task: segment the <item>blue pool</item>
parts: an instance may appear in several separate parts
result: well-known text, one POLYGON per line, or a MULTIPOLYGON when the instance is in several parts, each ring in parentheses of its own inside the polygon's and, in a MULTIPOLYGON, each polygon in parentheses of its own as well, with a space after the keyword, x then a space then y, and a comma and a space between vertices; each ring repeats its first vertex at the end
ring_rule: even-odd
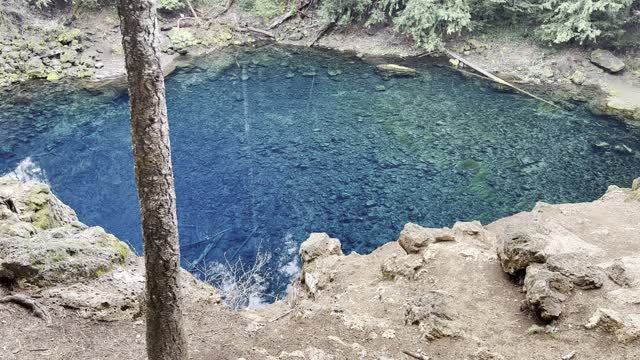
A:
MULTIPOLYGON (((567 202, 594 200, 611 184, 627 185, 640 174, 640 138, 613 120, 597 117, 580 108, 571 112, 558 110, 522 96, 496 91, 482 82, 465 79, 448 70, 427 64, 405 63, 418 68, 419 77, 385 79, 375 72, 375 65, 350 55, 316 50, 266 48, 253 50, 231 51, 197 60, 192 66, 180 69, 167 79, 167 100, 170 119, 183 264, 199 259, 214 262, 243 260, 251 264, 258 249, 271 253, 269 294, 282 292, 295 270, 296 246, 312 232, 324 231, 341 240, 345 251, 368 252, 383 243, 396 239, 404 223, 411 221, 427 226, 451 226, 455 221, 477 219, 485 223, 519 211, 530 210, 536 201, 567 202), (613 147, 622 144, 636 152, 631 154, 613 147), (608 143, 610 147, 596 147, 596 143, 608 143)), ((87 91, 60 85, 30 84, 3 95, 0 106, 0 174, 29 175, 30 170, 41 169, 35 176, 46 180, 61 199, 75 209, 83 223, 102 226, 141 251, 141 231, 133 173, 127 95, 116 91, 87 91)))

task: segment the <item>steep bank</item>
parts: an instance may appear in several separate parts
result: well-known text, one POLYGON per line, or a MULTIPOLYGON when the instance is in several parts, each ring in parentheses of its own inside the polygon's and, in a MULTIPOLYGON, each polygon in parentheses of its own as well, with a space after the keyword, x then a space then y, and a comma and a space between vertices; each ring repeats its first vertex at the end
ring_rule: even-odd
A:
MULTIPOLYGON (((432 359, 635 359, 639 357, 640 317, 640 178, 628 189, 613 187, 600 199, 590 203, 553 205, 540 203, 530 212, 517 214, 485 226, 478 223, 458 223, 451 229, 428 229, 407 223, 397 242, 388 243, 368 255, 342 254, 339 241, 324 234, 313 234, 299 249, 304 270, 287 298, 259 310, 234 312, 220 304, 214 291, 184 273, 185 309, 192 358, 199 359, 412 359, 405 353, 422 354, 432 359)), ((0 351, 3 359, 142 358, 144 347, 142 284, 142 264, 125 245, 99 228, 89 228, 78 222, 72 210, 60 203, 45 185, 2 178, 0 184, 0 272, 2 291, 30 295, 47 308, 53 319, 49 325, 12 304, 0 304, 0 351)))

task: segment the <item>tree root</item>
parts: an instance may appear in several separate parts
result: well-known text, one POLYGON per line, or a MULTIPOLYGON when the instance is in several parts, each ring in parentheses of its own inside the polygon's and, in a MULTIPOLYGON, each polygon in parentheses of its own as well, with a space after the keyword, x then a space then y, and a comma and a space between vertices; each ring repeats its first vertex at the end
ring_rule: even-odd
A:
POLYGON ((45 306, 41 304, 32 298, 28 296, 19 294, 13 294, 15 295, 10 295, 0 298, 0 303, 13 303, 21 306, 30 310, 37 317, 45 321, 47 325, 51 325, 52 319, 45 306))

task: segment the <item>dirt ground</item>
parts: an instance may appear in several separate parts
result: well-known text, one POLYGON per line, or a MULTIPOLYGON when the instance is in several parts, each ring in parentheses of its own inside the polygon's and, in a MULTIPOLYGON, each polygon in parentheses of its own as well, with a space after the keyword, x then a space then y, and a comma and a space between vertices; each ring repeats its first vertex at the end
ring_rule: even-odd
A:
MULTIPOLYGON (((453 229, 455 240, 430 243, 417 253, 406 254, 401 241, 389 243, 368 255, 322 255, 305 264, 303 280, 296 283, 288 298, 259 310, 234 311, 220 304, 186 301, 185 316, 191 359, 412 359, 404 350, 438 360, 471 359, 530 359, 559 360, 575 352, 573 359, 640 359, 640 327, 632 322, 588 330, 585 326, 597 309, 610 308, 631 319, 639 315, 640 263, 640 192, 613 188, 603 199, 591 203, 558 205, 538 204, 532 212, 518 214, 483 227, 476 223, 457 224, 453 229), (631 261, 625 270, 630 282, 623 287, 602 275, 603 286, 596 289, 575 288, 562 303, 563 315, 546 325, 533 310, 522 306, 525 296, 518 280, 505 274, 497 255, 510 228, 516 228, 533 236, 543 236, 550 247, 546 254, 576 254, 600 274, 615 258, 631 261), (615 297, 621 290, 631 295, 631 300, 620 301, 615 297), (417 300, 425 295, 428 299, 426 309, 417 300), (632 337, 620 338, 622 330, 632 337)), ((50 326, 14 304, 0 304, 0 359, 145 359, 143 318, 108 322, 80 318, 75 310, 54 305, 42 297, 41 302, 50 308, 53 320, 50 326)), ((401 239, 411 235, 405 227, 401 239)), ((37 298, 39 291, 31 290, 32 295, 37 298)), ((417 231, 436 231, 417 227, 417 231)))

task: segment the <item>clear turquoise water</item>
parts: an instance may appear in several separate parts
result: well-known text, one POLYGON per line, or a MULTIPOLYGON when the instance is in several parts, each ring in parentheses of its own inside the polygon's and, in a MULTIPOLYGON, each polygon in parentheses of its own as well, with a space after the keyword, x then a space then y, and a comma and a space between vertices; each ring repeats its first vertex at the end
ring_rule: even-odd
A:
MULTIPOLYGON (((259 247, 273 253, 270 293, 282 291, 289 279, 282 266, 296 257, 292 249, 312 232, 323 231, 342 240, 345 251, 367 252, 395 238, 405 223, 411 221, 427 226, 451 226, 455 221, 478 219, 485 223, 516 212, 530 209, 536 201, 557 202, 587 201, 599 197, 609 184, 627 185, 640 174, 640 156, 594 148, 595 143, 623 144, 640 151, 640 139, 615 121, 591 115, 582 108, 572 112, 554 110, 522 96, 498 92, 480 82, 466 80, 445 69, 418 63, 420 77, 385 80, 374 72, 374 66, 349 55, 329 52, 273 48, 203 58, 193 67, 182 69, 167 78, 167 97, 171 127, 181 241, 185 263, 200 258, 210 242, 207 260, 242 259, 250 263, 259 247), (384 85, 387 91, 376 91, 376 85, 384 85)), ((141 250, 140 226, 134 182, 126 94, 77 91, 63 86, 44 85, 20 88, 0 99, 0 174, 10 172, 27 159, 41 170, 57 195, 76 210, 83 223, 102 226, 141 250)))

